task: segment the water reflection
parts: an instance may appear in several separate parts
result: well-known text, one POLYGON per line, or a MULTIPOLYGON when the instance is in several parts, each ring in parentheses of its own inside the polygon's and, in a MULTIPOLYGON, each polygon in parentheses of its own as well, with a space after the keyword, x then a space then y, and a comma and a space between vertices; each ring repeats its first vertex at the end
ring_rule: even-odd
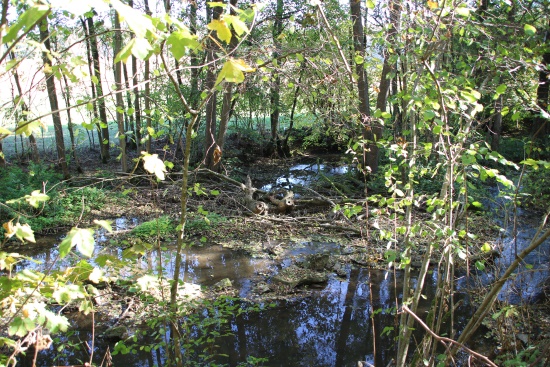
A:
POLYGON ((261 187, 261 190, 268 192, 272 190, 281 189, 292 190, 294 185, 306 186, 318 178, 317 175, 321 173, 331 175, 342 175, 348 173, 350 169, 348 165, 333 165, 314 163, 309 164, 298 164, 291 167, 287 173, 277 178, 274 183, 267 184, 261 187))

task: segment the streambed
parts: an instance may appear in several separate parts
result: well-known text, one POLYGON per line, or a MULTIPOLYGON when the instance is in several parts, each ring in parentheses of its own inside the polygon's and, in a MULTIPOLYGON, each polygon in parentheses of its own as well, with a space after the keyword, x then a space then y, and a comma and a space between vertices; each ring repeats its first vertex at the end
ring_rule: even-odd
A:
MULTIPOLYGON (((246 362, 250 356, 268 358, 267 366, 355 366, 360 359, 378 366, 386 366, 395 354, 396 344, 388 328, 397 328, 395 308, 401 297, 401 272, 393 270, 375 270, 359 266, 350 261, 341 263, 340 271, 330 271, 327 282, 302 287, 284 297, 270 297, 270 292, 258 296, 258 284, 272 285, 273 276, 300 261, 304 256, 322 254, 341 255, 352 254, 348 247, 330 240, 314 242, 285 242, 279 261, 270 257, 255 257, 217 245, 186 248, 182 270, 182 281, 209 289, 226 278, 231 280, 233 295, 262 304, 273 303, 275 307, 268 307, 258 312, 246 312, 229 320, 228 328, 232 334, 218 339, 211 353, 219 355, 212 360, 234 366, 246 362)), ((75 323, 74 333, 39 354, 39 366, 84 364, 89 358, 89 351, 82 345, 91 345, 92 329, 89 321, 75 323), (66 347, 62 353, 58 349, 63 343, 66 347)), ((519 283, 509 282, 500 297, 516 304, 535 297, 541 280, 548 278, 548 256, 550 245, 548 241, 529 260, 534 266, 529 272, 524 268, 516 279, 519 283)), ((496 260, 497 267, 503 269, 513 258, 511 250, 517 245, 519 251, 528 245, 535 224, 532 213, 520 211, 518 236, 516 241, 508 225, 500 241, 504 256, 496 260)), ((345 175, 347 168, 336 168, 313 164, 294 166, 272 186, 263 186, 264 190, 280 187, 292 189, 294 185, 308 185, 312 175, 322 172, 345 175)), ((134 353, 113 355, 113 365, 146 366, 163 365, 165 357, 162 348, 148 352, 139 349, 134 353)), ((57 254, 56 246, 49 244, 30 254, 41 263, 28 262, 19 264, 18 267, 31 267, 41 270, 48 268, 57 254)), ((460 327, 467 321, 470 314, 466 292, 469 284, 462 275, 458 280, 456 300, 466 300, 458 311, 455 320, 460 327)), ((101 234, 97 239, 96 255, 103 254, 120 257, 123 250, 104 245, 109 239, 101 234)), ((139 260, 137 267, 145 272, 154 270, 158 260, 158 252, 150 251, 139 260)), ((113 351, 114 342, 98 336, 95 343, 94 353, 96 357, 104 355, 108 346, 113 351)), ((173 250, 168 247, 162 251, 163 268, 168 276, 173 270, 173 250)), ((137 225, 137 219, 119 218, 114 221, 115 232, 125 230, 137 225)), ((437 272, 431 272, 424 294, 428 301, 434 297, 437 272)), ((80 259, 71 257, 54 265, 61 268, 72 265, 80 259)), ((122 299, 114 311, 115 316, 123 313, 128 305, 122 299)), ((108 318, 96 320, 99 325, 106 327, 114 321, 108 318)), ((21 365, 30 365, 30 359, 21 358, 21 365)), ((96 336, 103 330, 100 326, 96 331, 96 336)), ((492 281, 490 276, 483 281, 492 281)))

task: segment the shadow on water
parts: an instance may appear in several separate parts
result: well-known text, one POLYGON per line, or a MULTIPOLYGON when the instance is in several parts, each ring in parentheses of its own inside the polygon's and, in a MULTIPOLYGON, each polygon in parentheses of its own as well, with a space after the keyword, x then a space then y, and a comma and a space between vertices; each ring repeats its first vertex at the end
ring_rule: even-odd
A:
MULTIPOLYGON (((388 328, 396 327, 395 307, 402 285, 400 272, 373 270, 362 268, 349 267, 345 279, 332 274, 324 289, 310 292, 307 297, 276 301, 276 306, 259 312, 244 313, 230 320, 228 326, 232 334, 216 341, 218 347, 214 352, 225 357, 215 357, 214 362, 235 366, 246 361, 248 356, 269 358, 268 366, 355 366, 360 359, 378 365, 386 365, 395 354, 395 342, 388 328)), ((277 271, 277 266, 272 260, 252 259, 240 253, 225 249, 220 246, 186 249, 183 273, 185 282, 209 286, 224 278, 229 278, 241 297, 245 298, 250 294, 253 277, 277 271)), ((39 354, 39 366, 61 366, 82 363, 88 360, 88 351, 82 347, 84 341, 91 345, 92 335, 92 324, 89 316, 87 320, 79 320, 74 333, 67 338, 59 341, 50 349, 39 354), (65 354, 55 350, 65 343, 65 354)), ((163 349, 149 352, 139 351, 135 354, 113 355, 113 365, 142 366, 162 365, 165 358, 163 349)), ((297 261, 304 255, 327 252, 340 253, 340 246, 333 243, 299 243, 287 251, 288 258, 297 261)), ((114 344, 97 337, 94 352, 96 359, 104 354, 108 345, 112 351, 114 344)), ((171 250, 164 250, 163 255, 168 272, 173 269, 173 256, 171 250)), ((428 284, 425 294, 428 300, 435 294, 435 273, 428 284)), ((56 248, 51 248, 43 253, 33 255, 45 261, 55 256, 56 248)), ((143 258, 140 262, 145 271, 156 263, 156 258, 143 258)), ((100 242, 97 247, 100 254, 106 250, 100 242)), ((31 361, 23 358, 20 365, 30 365, 31 361)))
MULTIPOLYGON (((490 282, 504 273, 506 269, 516 258, 517 254, 521 253, 528 246, 535 237, 542 218, 541 214, 528 209, 516 208, 515 213, 509 198, 500 196, 497 187, 490 189, 495 199, 485 204, 491 212, 495 223, 502 228, 501 236, 498 240, 500 255, 495 261, 494 271, 484 280, 490 282)), ((548 239, 535 250, 529 254, 518 268, 515 275, 505 283, 499 296, 499 300, 515 304, 529 303, 534 301, 541 296, 542 287, 550 276, 550 239, 548 239)))
MULTIPOLYGON (((276 301, 276 306, 259 312, 244 313, 231 319, 228 326, 232 334, 216 341, 216 362, 236 366, 246 361, 249 356, 270 358, 265 366, 307 366, 326 367, 355 366, 360 359, 384 367, 395 355, 396 344, 391 329, 398 327, 395 312, 396 303, 401 300, 402 276, 400 272, 373 270, 348 266, 346 277, 331 276, 323 289, 307 292, 308 296, 276 301)), ((229 278, 241 297, 245 299, 250 295, 255 280, 290 265, 306 255, 326 252, 333 254, 340 253, 340 245, 332 243, 302 243, 291 247, 284 256, 287 260, 278 265, 272 260, 251 258, 241 253, 225 249, 220 246, 194 247, 185 250, 182 272, 184 282, 210 286, 225 278, 229 278)), ((88 323, 79 321, 72 335, 54 344, 51 349, 39 353, 39 366, 84 364, 90 357, 83 343, 92 341, 92 324, 88 318, 88 323), (66 352, 60 353, 56 348, 64 344, 66 352)), ((548 275, 550 245, 548 241, 526 260, 533 268, 523 267, 513 281, 508 282, 500 297, 512 301, 531 297, 536 294, 536 288, 548 275)), ((508 230, 502 238, 502 255, 495 263, 497 272, 501 272, 515 257, 515 246, 520 251, 528 245, 536 228, 532 213, 519 211, 517 236, 513 236, 509 223, 500 222, 508 230)), ((344 174, 346 169, 314 164, 292 166, 288 175, 280 178, 275 185, 261 188, 267 191, 275 186, 291 188, 295 184, 307 184, 312 174, 334 170, 333 174, 344 174)), ((163 349, 149 352, 139 351, 130 354, 113 356, 114 366, 162 366, 165 360, 163 349)), ((51 244, 30 255, 42 264, 27 261, 18 267, 30 267, 40 270, 46 269, 57 256, 57 248, 51 244)), ((158 262, 157 252, 153 250, 140 258, 134 266, 143 273, 154 271, 158 262)), ((437 274, 434 270, 428 278, 424 295, 426 299, 417 312, 424 317, 430 300, 434 298, 437 274)), ((122 250, 105 245, 107 237, 100 235, 97 240, 96 254, 107 254, 114 257, 122 257, 122 250)), ((174 265, 174 252, 169 248, 162 251, 163 268, 167 275, 172 273, 174 265)), ((110 347, 113 351, 113 343, 97 337, 94 352, 97 360, 110 347)), ((471 313, 466 304, 458 309, 455 320, 459 329, 466 323, 471 313)), ((115 222, 116 231, 136 226, 136 221, 122 218, 115 222)), ((80 260, 76 255, 55 264, 58 270, 73 265, 80 260)), ((465 298, 465 281, 458 281, 456 299, 465 298)), ((121 272, 120 277, 130 276, 136 272, 135 268, 127 274, 121 272)), ((30 359, 22 358, 21 365, 30 365, 30 359)), ((495 276, 484 275, 489 283, 495 276)))

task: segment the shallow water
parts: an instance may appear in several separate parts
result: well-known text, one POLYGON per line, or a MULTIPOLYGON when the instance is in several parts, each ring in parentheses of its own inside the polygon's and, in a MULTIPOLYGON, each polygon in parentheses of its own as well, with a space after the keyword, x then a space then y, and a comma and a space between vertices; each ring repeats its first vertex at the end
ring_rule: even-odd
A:
MULTIPOLYGON (((358 360, 367 361, 377 366, 386 366, 395 354, 396 343, 386 328, 397 328, 395 308, 401 297, 401 273, 348 267, 346 277, 342 279, 333 274, 324 287, 309 292, 307 297, 275 302, 277 306, 258 312, 245 313, 231 319, 228 326, 232 334, 216 341, 217 347, 210 352, 220 356, 213 359, 217 362, 236 367, 250 356, 270 358, 264 366, 356 366, 358 360)), ((338 254, 342 249, 335 243, 307 243, 294 244, 286 250, 282 264, 266 259, 254 259, 219 246, 193 247, 185 250, 181 273, 185 282, 209 286, 225 278, 230 278, 240 297, 247 299, 252 289, 253 280, 261 278, 266 274, 272 274, 309 254, 324 253, 338 254)), ((518 270, 518 276, 507 283, 499 297, 514 303, 532 299, 538 293, 540 282, 548 276, 550 241, 547 242, 525 260, 533 266, 529 269, 524 266, 518 270)), ((75 342, 92 342, 91 328, 82 324, 68 340, 58 341, 50 350, 39 353, 39 366, 84 364, 90 356, 84 347, 79 350, 67 344, 69 340, 75 342), (66 344, 67 354, 54 350, 62 344, 66 344)), ((527 246, 533 235, 537 224, 532 213, 520 211, 518 219, 518 235, 514 238, 511 225, 501 220, 500 225, 507 228, 501 239, 502 256, 496 259, 493 271, 501 272, 514 259, 516 243, 519 252, 527 246)), ((165 356, 163 349, 147 353, 141 350, 131 354, 113 356, 114 366, 163 366, 165 356)), ((334 169, 323 165, 295 165, 286 176, 277 180, 277 185, 307 184, 307 179, 321 170, 334 169)), ((25 261, 18 266, 42 270, 48 268, 57 256, 57 248, 50 242, 30 255, 42 264, 25 261)), ((138 273, 154 272, 160 259, 154 249, 138 260, 137 267, 138 273)), ((423 317, 430 301, 434 296, 437 273, 433 271, 426 282, 425 302, 417 312, 423 317)), ((99 234, 95 255, 122 256, 122 250, 106 246, 107 236, 99 234)), ((162 251, 162 266, 167 275, 174 271, 174 252, 169 248, 162 251)), ((101 339, 96 339, 94 362, 98 365, 108 346, 112 351, 114 344, 101 339)), ((115 231, 134 227, 138 222, 133 219, 119 218, 114 225, 115 231)), ((461 306, 455 317, 457 325, 465 325, 470 314, 467 306, 461 306)), ((73 265, 80 260, 77 256, 71 256, 54 264, 54 268, 61 269, 73 265)), ((455 302, 462 298, 467 302, 464 291, 468 283, 462 278, 456 283, 457 291, 455 302)), ((494 281, 494 275, 483 275, 485 282, 494 281)), ((21 366, 30 365, 30 360, 22 358, 21 366)), ((137 268, 133 268, 127 275, 131 275, 137 268)))

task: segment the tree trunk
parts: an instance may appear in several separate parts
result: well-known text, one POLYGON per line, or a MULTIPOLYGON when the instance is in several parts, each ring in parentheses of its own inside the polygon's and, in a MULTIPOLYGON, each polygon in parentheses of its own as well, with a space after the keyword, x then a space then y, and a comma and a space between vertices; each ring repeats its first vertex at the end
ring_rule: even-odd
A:
POLYGON ((492 127, 489 132, 491 135, 491 139, 490 141, 492 151, 498 151, 501 136, 502 132, 502 107, 503 99, 501 94, 495 102, 495 115, 492 122, 492 127))
MULTIPOLYGON (((89 35, 89 31, 87 26, 87 22, 82 18, 80 18, 84 32, 85 40, 87 55, 87 61, 89 72, 91 84, 92 104, 93 107, 92 112, 94 121, 98 121, 99 117, 96 98, 97 96, 95 85, 93 77, 94 75, 93 68, 93 64, 91 52, 91 43, 89 35)), ((96 124, 96 130, 98 137, 99 142, 101 142, 101 130, 99 124, 96 124)), ((92 142, 91 146, 95 147, 94 136, 92 132, 92 142)))
MULTIPOLYGON (((132 103, 130 91, 130 80, 128 74, 127 67, 125 63, 123 63, 123 74, 126 91, 126 103, 128 107, 132 106, 132 103)), ((134 114, 127 111, 126 114, 127 120, 125 129, 128 133, 130 131, 134 132, 134 114)), ((136 145, 133 140, 129 140, 126 135, 127 149, 135 149, 136 145)))
POLYGON ((0 139, 0 167, 4 167, 6 163, 5 158, 5 156, 3 152, 3 148, 2 141, 4 137, 2 135, 2 139, 0 139))
MULTIPOLYGON (((26 104, 23 99, 23 94, 20 81, 19 74, 17 68, 14 71, 14 78, 15 82, 18 92, 20 100, 22 116, 22 120, 25 121, 27 118, 28 108, 26 104)), ((39 161, 39 155, 36 140, 32 133, 28 136, 31 153, 31 158, 33 162, 38 163, 39 161)), ((14 57, 13 53, 11 53, 12 60, 14 57)))
MULTIPOLYGON (((140 96, 140 92, 138 84, 139 83, 137 65, 137 59, 133 54, 131 57, 132 64, 132 68, 133 76, 132 81, 134 89, 134 105, 135 127, 134 134, 136 152, 140 152, 141 148, 141 115, 140 96)), ((129 6, 134 7, 133 0, 129 0, 129 6)))
MULTIPOLYGON (((218 172, 220 171, 221 163, 221 159, 224 149, 225 138, 231 114, 232 109, 234 105, 233 95, 234 83, 226 83, 224 86, 224 90, 222 100, 222 105, 219 128, 217 132, 216 143, 219 150, 219 154, 214 161, 213 171, 218 172)), ((233 50, 238 44, 238 39, 232 30, 232 36, 229 45, 230 50, 233 50)), ((237 0, 230 0, 230 4, 232 5, 230 14, 234 16, 237 14, 234 9, 237 5, 237 0)))
MULTIPOLYGON (((120 61, 114 64, 114 69, 115 75, 114 75, 117 92, 116 95, 116 114, 119 137, 119 142, 121 153, 121 168, 123 172, 128 172, 126 148, 126 142, 124 124, 124 106, 122 92, 123 87, 122 80, 122 62, 120 61)), ((122 36, 119 18, 118 14, 115 11, 114 16, 114 24, 115 32, 114 37, 113 52, 115 56, 119 53, 122 47, 122 36)))
MULTIPOLYGON (((272 154, 275 150, 278 143, 279 138, 278 134, 280 113, 280 87, 281 83, 280 76, 277 70, 273 69, 271 73, 270 104, 271 111, 270 114, 271 140, 272 147, 269 150, 268 154, 272 154)), ((274 48, 272 55, 273 60, 275 60, 279 57, 281 44, 280 45, 279 37, 283 31, 283 22, 282 20, 284 8, 284 4, 283 0, 277 0, 275 17, 272 32, 272 37, 274 48)))
MULTIPOLYGON (((68 128, 70 137, 71 145, 71 153, 73 157, 78 173, 82 173, 84 172, 81 166, 76 150, 76 146, 74 134, 74 124, 72 121, 71 110, 69 107, 67 110, 68 128)), ((70 106, 70 91, 68 82, 67 78, 65 74, 63 74, 63 79, 65 86, 65 93, 62 93, 65 99, 66 106, 70 106)))
POLYGON ((99 54, 94 22, 93 16, 87 18, 88 31, 90 36, 90 46, 92 59, 94 70, 94 74, 97 80, 95 85, 96 87, 98 102, 97 101, 100 121, 100 128, 101 134, 100 147, 102 162, 106 163, 110 160, 109 143, 110 145, 108 122, 106 112, 105 101, 103 97, 103 93, 101 71, 100 67, 99 54))
MULTIPOLYGON (((222 152, 216 143, 216 130, 217 108, 217 92, 214 92, 206 104, 206 115, 205 138, 205 163, 207 168, 214 170, 217 160, 216 156, 222 152)), ((215 52, 217 48, 215 42, 209 42, 207 51, 207 62, 208 66, 205 84, 207 90, 210 91, 214 89, 216 78, 216 73, 217 65, 215 61, 216 57, 215 52)), ((213 14, 212 19, 219 19, 221 14, 221 7, 216 7, 212 9, 213 14)))
MULTIPOLYGON (((146 145, 146 150, 149 154, 151 151, 151 142, 152 138, 151 135, 152 127, 151 123, 150 106, 150 85, 149 81, 150 75, 150 62, 149 58, 145 60, 144 73, 145 88, 144 95, 144 107, 146 115, 147 138, 146 145)), ((148 0, 144 0, 145 9, 147 16, 152 14, 150 10, 148 0)))
MULTIPOLYGON (((363 167, 373 173, 377 171, 378 167, 378 148, 375 142, 379 136, 371 125, 370 116, 370 110, 367 79, 363 63, 356 63, 356 73, 358 77, 357 82, 359 105, 360 122, 362 126, 362 137, 368 142, 363 152, 363 167)), ((365 54, 365 49, 364 36, 361 11, 361 2, 358 0, 350 0, 350 6, 353 34, 353 40, 355 55, 364 58, 365 54)))
MULTIPOLYGON (((550 53, 548 51, 543 54, 542 65, 539 72, 539 80, 537 90, 537 103, 540 109, 548 113, 549 94, 550 88, 550 70, 548 69, 550 66, 550 53)), ((546 136, 550 129, 547 119, 543 117, 540 112, 535 119, 531 129, 531 133, 532 139, 536 140, 542 136, 546 136)), ((548 25, 545 37, 547 49, 550 47, 550 19, 548 25)))
POLYGON ((51 68, 49 56, 49 52, 51 49, 47 18, 42 21, 40 28, 40 34, 41 42, 43 42, 46 50, 42 54, 42 59, 44 66, 44 71, 46 79, 47 90, 48 94, 54 127, 58 162, 62 171, 64 179, 69 179, 70 176, 66 160, 62 125, 59 110, 54 77, 52 74, 47 71, 52 69, 51 68))

